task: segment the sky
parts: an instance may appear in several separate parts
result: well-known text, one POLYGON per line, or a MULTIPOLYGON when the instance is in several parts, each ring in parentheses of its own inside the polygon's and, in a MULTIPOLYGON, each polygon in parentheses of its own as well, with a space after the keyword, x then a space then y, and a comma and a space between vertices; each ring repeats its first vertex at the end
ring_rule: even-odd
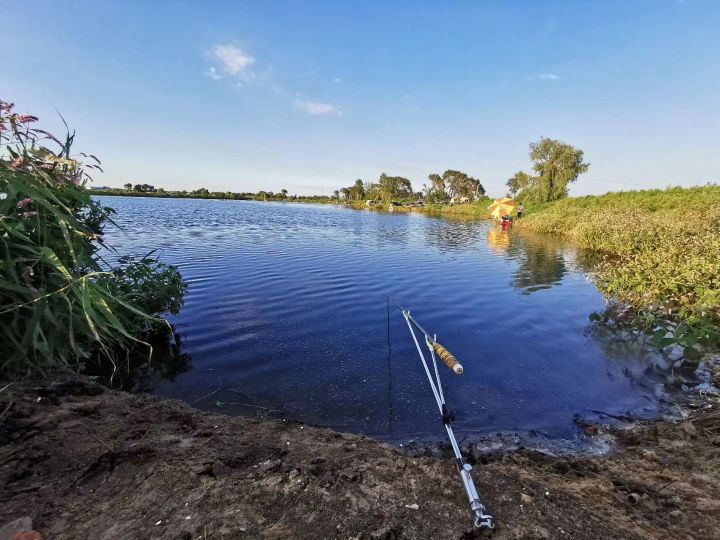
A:
POLYGON ((572 186, 571 195, 678 185, 688 186, 720 181, 720 2, 712 0, 554 1, 529 0, 467 1, 169 1, 82 1, 2 0, 0 99, 15 102, 19 112, 40 115, 42 125, 62 132, 56 109, 77 132, 75 149, 98 155, 106 172, 96 178, 96 185, 122 186, 125 182, 150 184, 167 189, 207 188, 213 191, 287 190, 292 194, 327 194, 358 179, 376 180, 380 173, 404 176, 419 190, 429 174, 455 168, 480 179, 490 195, 504 195, 506 180, 519 170, 529 170, 528 144, 544 136, 558 139, 582 149, 591 169, 572 186))

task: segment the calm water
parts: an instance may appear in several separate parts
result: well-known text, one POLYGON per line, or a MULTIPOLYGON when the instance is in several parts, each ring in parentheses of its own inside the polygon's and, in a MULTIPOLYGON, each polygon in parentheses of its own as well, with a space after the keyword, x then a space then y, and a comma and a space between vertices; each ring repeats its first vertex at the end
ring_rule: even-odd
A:
POLYGON ((173 321, 182 339, 182 351, 191 357, 191 370, 158 384, 156 393, 193 402, 222 386, 222 390, 196 403, 200 407, 235 414, 256 414, 262 406, 313 424, 395 440, 442 435, 432 395, 400 311, 392 307, 388 324, 387 295, 395 298, 456 355, 465 366, 465 376, 457 377, 443 369, 446 397, 457 412, 457 430, 464 436, 500 431, 537 430, 554 437, 572 437, 576 432, 572 417, 595 410, 651 415, 658 408, 657 385, 647 383, 642 372, 661 360, 618 336, 594 332, 588 316, 605 308, 602 298, 583 272, 572 249, 555 239, 500 232, 491 223, 442 220, 418 215, 374 213, 321 205, 106 197, 101 200, 116 209, 120 230, 108 230, 108 242, 123 252, 142 254, 157 248, 164 261, 178 265, 190 285, 183 310, 173 321))

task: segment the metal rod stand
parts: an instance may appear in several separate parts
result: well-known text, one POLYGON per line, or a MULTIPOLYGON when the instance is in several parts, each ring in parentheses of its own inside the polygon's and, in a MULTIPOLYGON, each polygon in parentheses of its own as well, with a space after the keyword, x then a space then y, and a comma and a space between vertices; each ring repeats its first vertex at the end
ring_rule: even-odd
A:
POLYGON ((437 404, 455 456, 457 466, 467 495, 474 520, 474 527, 482 529, 493 529, 495 524, 493 516, 487 513, 486 507, 481 502, 470 473, 472 466, 464 461, 451 426, 454 416, 448 409, 444 398, 434 350, 432 345, 436 342, 436 336, 431 336, 410 316, 410 312, 404 309, 395 302, 401 310, 405 319, 417 349, 437 404), (424 335, 426 344, 429 350, 433 365, 435 376, 434 380, 415 333, 413 325, 424 335))

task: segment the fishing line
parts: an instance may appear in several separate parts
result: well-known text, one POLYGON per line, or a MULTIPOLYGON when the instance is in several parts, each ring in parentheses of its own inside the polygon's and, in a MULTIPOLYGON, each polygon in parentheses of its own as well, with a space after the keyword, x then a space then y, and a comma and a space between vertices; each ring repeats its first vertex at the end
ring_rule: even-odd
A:
POLYGON ((392 375, 391 356, 392 352, 390 334, 390 301, 389 296, 386 296, 387 306, 387 358, 386 358, 388 373, 388 401, 389 405, 388 410, 388 426, 390 434, 394 436, 394 415, 392 393, 392 375))

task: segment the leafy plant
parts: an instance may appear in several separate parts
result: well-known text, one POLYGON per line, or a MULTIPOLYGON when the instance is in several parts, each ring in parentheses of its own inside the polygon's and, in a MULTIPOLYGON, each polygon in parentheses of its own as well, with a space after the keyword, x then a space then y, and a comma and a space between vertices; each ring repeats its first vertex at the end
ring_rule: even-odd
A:
POLYGON ((112 209, 92 199, 86 187, 94 170, 101 170, 98 158, 88 154, 70 155, 74 134, 68 133, 63 142, 49 132, 34 127, 38 117, 14 113, 12 104, 0 100, 0 372, 12 376, 59 368, 81 369, 90 361, 115 361, 134 344, 144 343, 143 337, 162 313, 179 309, 185 286, 176 268, 154 261, 124 259, 120 266, 113 268, 102 262, 99 251, 105 247, 102 241, 103 228, 111 221, 112 209))
POLYGON ((566 199, 543 205, 529 205, 519 227, 537 232, 561 234, 580 247, 603 254, 597 264, 596 283, 606 296, 634 308, 667 344, 668 340, 686 346, 701 344, 720 343, 720 186, 709 185, 701 187, 611 193, 601 196, 591 196, 566 199))

